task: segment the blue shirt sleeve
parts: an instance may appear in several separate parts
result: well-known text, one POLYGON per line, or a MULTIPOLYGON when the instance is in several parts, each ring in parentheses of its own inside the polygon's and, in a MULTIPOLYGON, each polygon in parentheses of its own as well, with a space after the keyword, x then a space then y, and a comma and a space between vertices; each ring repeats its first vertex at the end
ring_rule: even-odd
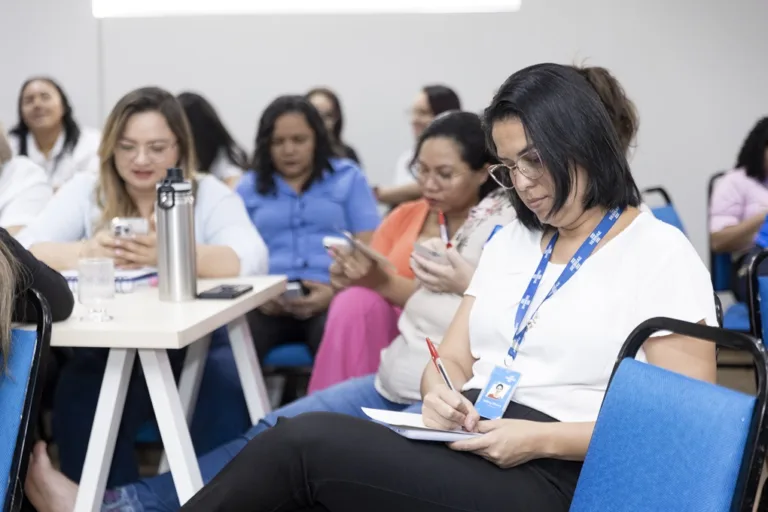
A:
POLYGON ((355 166, 355 170, 345 205, 346 217, 350 230, 353 234, 362 232, 373 231, 380 225, 380 217, 374 195, 364 175, 360 169, 355 166))

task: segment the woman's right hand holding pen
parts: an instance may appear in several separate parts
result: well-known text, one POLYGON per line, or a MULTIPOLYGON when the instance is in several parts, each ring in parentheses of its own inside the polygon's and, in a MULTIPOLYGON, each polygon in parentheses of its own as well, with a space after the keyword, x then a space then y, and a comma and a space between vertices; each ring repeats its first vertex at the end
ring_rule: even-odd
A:
POLYGON ((422 419, 426 427, 445 430, 456 430, 463 429, 469 432, 474 432, 480 419, 479 415, 471 401, 457 391, 449 389, 447 385, 438 384, 424 397, 422 411, 422 419))

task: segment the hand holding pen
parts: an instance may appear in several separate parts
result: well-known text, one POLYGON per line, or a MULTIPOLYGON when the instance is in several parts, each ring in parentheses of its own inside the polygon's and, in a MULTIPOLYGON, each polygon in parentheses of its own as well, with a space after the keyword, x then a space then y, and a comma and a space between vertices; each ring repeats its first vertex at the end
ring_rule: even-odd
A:
POLYGON ((435 366, 446 386, 437 386, 424 397, 422 412, 422 419, 426 427, 444 430, 458 430, 463 429, 470 432, 475 431, 480 418, 472 403, 455 388, 432 342, 427 337, 426 341, 435 366))
POLYGON ((440 232, 441 238, 447 249, 450 249, 452 246, 448 232, 447 224, 445 216, 443 212, 439 210, 438 215, 438 221, 440 232))

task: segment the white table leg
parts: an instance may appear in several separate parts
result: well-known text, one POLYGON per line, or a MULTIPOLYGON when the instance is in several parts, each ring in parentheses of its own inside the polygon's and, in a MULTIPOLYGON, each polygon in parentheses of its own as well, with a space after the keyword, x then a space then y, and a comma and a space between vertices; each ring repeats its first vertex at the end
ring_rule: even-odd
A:
POLYGON ((74 510, 78 512, 98 512, 101 508, 118 432, 123 412, 132 369, 136 354, 136 349, 118 349, 114 348, 109 351, 107 363, 100 391, 74 510))
POLYGON ((180 397, 166 351, 162 350, 139 349, 139 354, 156 418, 178 496, 182 505, 192 497, 202 486, 202 478, 195 454, 180 397))
MULTIPOLYGON (((198 341, 188 346, 179 384, 179 393, 188 426, 190 426, 198 396, 201 382, 211 340, 211 335, 208 335, 198 341)), ((159 467, 159 473, 163 473, 168 471, 169 467, 166 454, 163 453, 159 467)))
POLYGON ((264 379, 256 352, 248 323, 246 317, 242 316, 229 323, 227 327, 235 361, 252 424, 255 424, 269 412, 271 408, 264 379))

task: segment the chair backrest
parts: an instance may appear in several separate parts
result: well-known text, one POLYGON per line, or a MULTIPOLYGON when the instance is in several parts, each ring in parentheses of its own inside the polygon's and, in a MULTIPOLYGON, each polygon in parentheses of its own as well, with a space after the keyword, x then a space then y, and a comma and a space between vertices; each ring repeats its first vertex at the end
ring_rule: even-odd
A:
POLYGON ((686 233, 681 219, 672 202, 671 197, 664 187, 653 187, 642 190, 642 194, 644 201, 649 202, 649 198, 653 196, 660 196, 663 202, 659 205, 650 207, 654 216, 660 220, 678 228, 681 232, 686 233))
POLYGON ((701 325, 667 319, 653 319, 641 324, 630 336, 621 351, 595 427, 571 507, 571 512, 618 511, 711 511, 752 510, 763 461, 766 439, 764 428, 768 370, 765 351, 758 341, 747 335, 701 325), (758 393, 755 397, 681 375, 633 359, 643 342, 655 331, 669 331, 696 338, 710 340, 724 346, 749 350, 758 364, 758 393))
POLYGON ((30 452, 32 448, 32 436, 38 412, 42 387, 37 376, 44 373, 51 332, 51 316, 47 301, 37 292, 31 289, 28 294, 38 313, 38 324, 36 330, 13 329, 7 371, 0 376, 0 503, 4 512, 17 512, 21 507, 23 499, 23 486, 26 474, 30 452))
MULTIPOLYGON (((732 271, 732 259, 730 253, 717 253, 710 250, 710 265, 709 265, 713 286, 716 291, 727 291, 731 289, 732 271)), ((710 178, 708 185, 707 204, 707 217, 709 215, 711 200, 715 182, 726 173, 724 171, 719 171, 710 178)))
POLYGON ((749 308, 750 323, 753 328, 753 335, 759 339, 765 344, 768 339, 768 327, 765 322, 768 322, 768 276, 760 276, 759 270, 761 265, 768 257, 768 249, 764 249, 759 253, 753 256, 748 264, 747 285, 747 291, 749 299, 748 310, 749 308))
POLYGON ((652 213, 656 218, 677 228, 685 234, 686 232, 682 223, 682 221, 673 204, 668 205, 651 208, 652 213))

